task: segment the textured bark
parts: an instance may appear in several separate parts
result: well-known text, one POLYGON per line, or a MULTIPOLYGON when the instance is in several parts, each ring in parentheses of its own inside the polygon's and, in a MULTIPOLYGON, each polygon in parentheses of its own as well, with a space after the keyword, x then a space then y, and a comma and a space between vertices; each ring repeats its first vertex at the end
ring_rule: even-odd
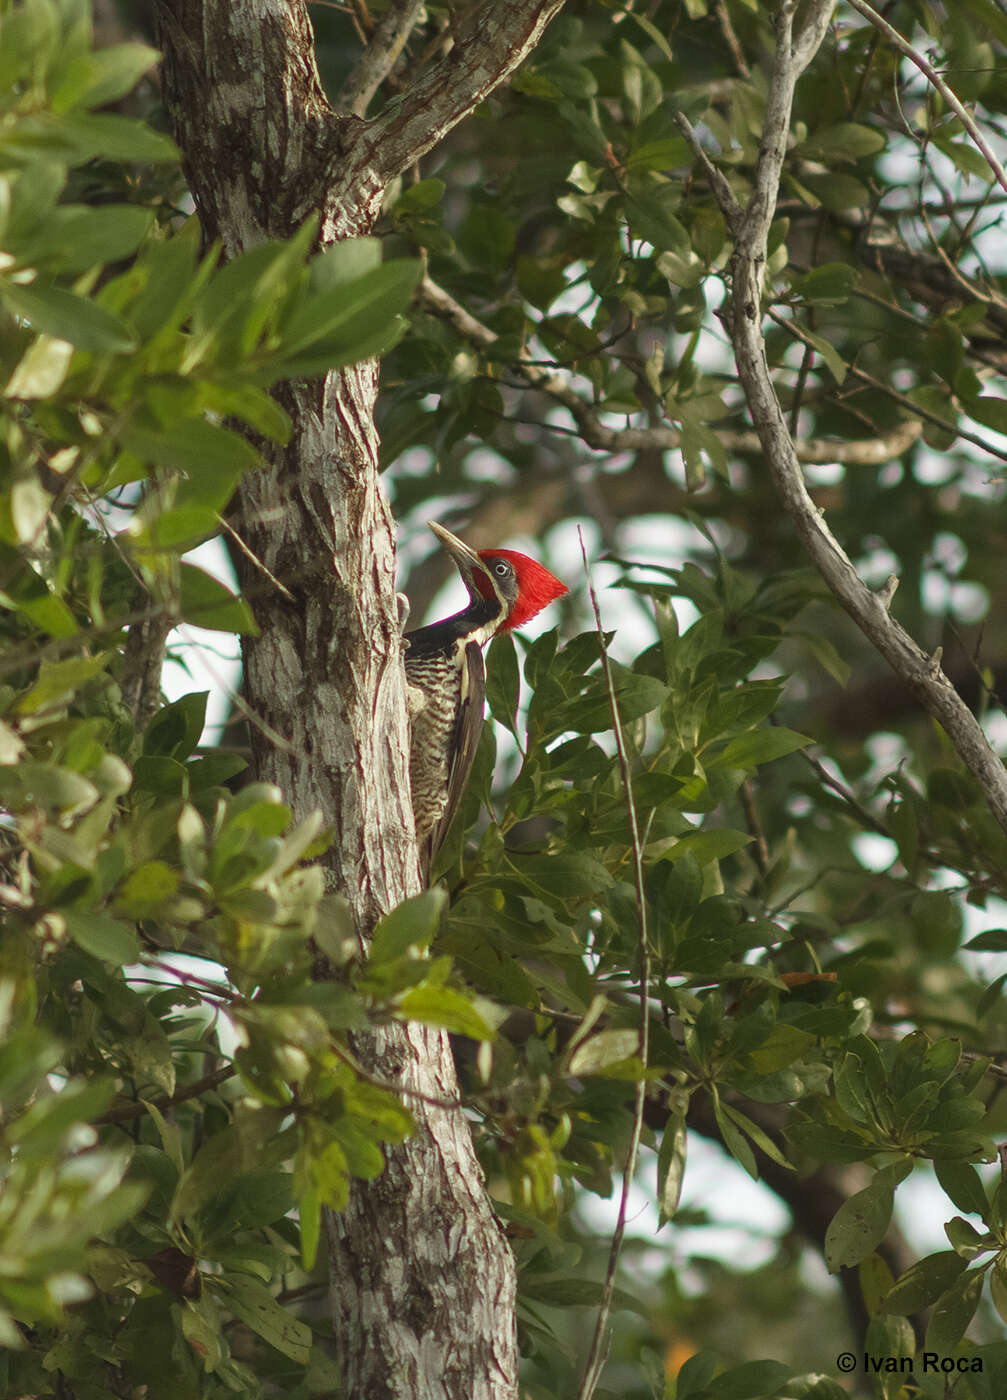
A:
POLYGON ((161 607, 156 606, 146 589, 138 585, 134 591, 135 608, 144 615, 130 625, 126 641, 124 670, 120 681, 124 703, 132 711, 138 733, 146 729, 158 706, 161 694, 161 677, 168 635, 174 622, 161 607))
MULTIPOLYGON (((408 782, 408 728, 395 591, 393 522, 379 483, 374 412, 378 367, 371 361, 311 383, 288 384, 280 396, 295 425, 288 447, 266 450, 269 468, 245 477, 233 521, 252 554, 287 591, 267 586, 261 567, 242 561, 261 634, 243 647, 256 777, 277 783, 298 817, 320 807, 337 832, 329 864, 331 886, 349 899, 363 940, 377 917, 420 887, 408 782)), ((165 94, 204 231, 230 257, 271 237, 287 237, 315 210, 321 211, 321 243, 370 231, 387 182, 427 151, 518 65, 563 0, 494 0, 472 11, 449 54, 374 123, 331 111, 316 71, 310 22, 301 0, 159 0, 165 94)), ((345 1393, 360 1400, 397 1396, 495 1400, 516 1395, 515 1264, 492 1211, 463 1113, 408 1097, 418 1128, 407 1144, 386 1153, 386 1172, 374 1183, 356 1183, 348 1209, 330 1220, 333 1322, 345 1393)), ((389 1027, 357 1040, 355 1051, 373 1072, 443 1104, 458 1097, 447 1037, 423 1027, 389 1027)))

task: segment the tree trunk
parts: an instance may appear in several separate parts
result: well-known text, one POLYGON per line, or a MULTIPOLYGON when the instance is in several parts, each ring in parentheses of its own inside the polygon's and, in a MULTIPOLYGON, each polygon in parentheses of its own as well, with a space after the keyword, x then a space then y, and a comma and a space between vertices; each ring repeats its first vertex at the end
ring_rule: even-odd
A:
MULTIPOLYGON (((281 397, 294 425, 288 446, 266 449, 268 469, 245 476, 235 503, 234 524, 256 562, 242 560, 242 586, 253 599, 260 635, 243 646, 255 777, 278 784, 298 818, 320 807, 337 834, 329 858, 330 887, 348 899, 362 940, 378 917, 420 888, 408 779, 408 727, 395 590, 393 521, 379 482, 374 407, 378 381, 377 363, 366 362, 313 382, 288 384, 281 397)), ((311 212, 320 210, 322 244, 370 231, 389 181, 418 159, 514 70, 563 0, 492 0, 461 19, 450 53, 418 76, 406 96, 372 122, 333 112, 322 89, 314 60, 312 31, 303 0, 158 0, 165 95, 206 239, 219 239, 228 258, 269 238, 288 238, 311 212)), ((332 1316, 345 1393, 357 1400, 397 1396, 466 1400, 517 1395, 514 1260, 494 1217, 463 1112, 443 1106, 459 1096, 446 1036, 416 1025, 385 1028, 358 1039, 354 1050, 373 1073, 402 1084, 418 1126, 410 1141, 386 1151, 386 1171, 374 1183, 356 1182, 348 1209, 330 1220, 332 1316)))

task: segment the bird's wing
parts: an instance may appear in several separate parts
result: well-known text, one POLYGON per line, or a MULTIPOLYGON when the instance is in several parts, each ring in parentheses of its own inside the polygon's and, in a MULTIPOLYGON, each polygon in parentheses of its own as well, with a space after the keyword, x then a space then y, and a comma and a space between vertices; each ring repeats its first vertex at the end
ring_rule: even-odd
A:
POLYGON ((451 748, 452 758, 448 775, 448 801, 443 813, 427 837, 421 855, 424 876, 428 880, 434 860, 448 834, 465 792, 479 742, 484 720, 485 682, 485 666, 481 646, 471 641, 465 648, 465 660, 462 670, 462 689, 451 748))

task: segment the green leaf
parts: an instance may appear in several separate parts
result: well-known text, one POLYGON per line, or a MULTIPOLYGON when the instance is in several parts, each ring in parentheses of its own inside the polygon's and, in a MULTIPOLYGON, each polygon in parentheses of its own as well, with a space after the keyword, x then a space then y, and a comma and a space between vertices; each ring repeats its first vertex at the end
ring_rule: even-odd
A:
POLYGON ((218 511, 207 506, 182 506, 158 512, 132 536, 131 545, 136 554, 142 558, 146 551, 183 553, 219 533, 221 528, 218 511))
POLYGON ((672 49, 667 39, 660 29, 648 18, 633 11, 627 11, 628 17, 635 22, 660 50, 664 57, 671 61, 673 57, 672 49))
POLYGON ((805 330, 804 335, 807 340, 821 355, 837 385, 842 385, 845 380, 848 367, 842 356, 827 338, 805 330))
POLYGON ((688 1400, 692 1396, 703 1396, 718 1366, 718 1357, 711 1352, 699 1351, 688 1357, 680 1368, 677 1378, 675 1393, 676 1400, 688 1400))
POLYGON ((401 1019, 420 1021, 480 1041, 492 1041, 495 1033, 476 1009, 468 995, 446 987, 423 985, 406 992, 398 1001, 395 1014, 401 1019))
POLYGON ((964 946, 967 949, 976 951, 1007 952, 1007 929, 998 928, 986 930, 968 941, 964 946))
POLYGON ((792 1165, 768 1135, 746 1115, 729 1104, 724 1103, 721 1106, 725 1115, 768 1156, 779 1165, 792 1170, 792 1165))
POLYGON ((989 1205, 981 1178, 971 1162, 934 1162, 934 1172, 941 1187, 954 1204, 967 1215, 978 1215, 985 1220, 989 1205))
POLYGON ((127 43, 114 46, 79 55, 61 70, 57 84, 50 90, 50 106, 58 114, 80 108, 92 108, 110 104, 129 93, 144 74, 156 65, 160 56, 157 50, 138 43, 127 43))
POLYGON ((727 470, 727 454, 720 439, 714 431, 693 417, 683 416, 680 443, 680 448, 685 466, 687 483, 690 490, 699 489, 705 481, 706 465, 707 460, 715 472, 726 478, 727 470))
POLYGON ((115 1091, 115 1082, 109 1079, 86 1082, 75 1080, 68 1081, 57 1093, 46 1094, 38 1098, 17 1118, 12 1121, 4 1133, 10 1144, 17 1144, 19 1155, 28 1160, 41 1161, 51 1156, 69 1131, 92 1121, 106 1111, 115 1091))
POLYGON ((856 1133, 831 1124, 799 1121, 788 1125, 785 1136, 801 1150, 818 1160, 841 1163, 849 1163, 866 1160, 873 1154, 874 1149, 871 1143, 856 1133))
POLYGON ((193 1215, 238 1176, 245 1166, 246 1150, 240 1133, 234 1125, 229 1125, 206 1140, 178 1181, 171 1201, 170 1222, 179 1222, 193 1215))
POLYGON ((213 1283, 214 1290, 222 1303, 254 1332, 270 1345, 300 1366, 308 1365, 312 1338, 311 1329, 285 1309, 261 1282, 248 1276, 232 1274, 224 1279, 213 1283))
POLYGON ((205 725, 206 709, 209 691, 190 693, 160 708, 151 721, 144 736, 143 751, 144 755, 161 755, 180 760, 187 758, 197 747, 205 725))
POLYGON ((970 418, 1001 434, 1007 434, 1007 399, 988 395, 983 395, 964 400, 964 406, 970 418))
POLYGON ((913 1314, 930 1305, 950 1287, 968 1265, 954 1250, 933 1253, 917 1261, 898 1278, 882 1301, 885 1312, 906 1316, 913 1314))
POLYGON ((176 506, 200 506, 219 511, 225 508, 243 472, 260 464, 260 456, 250 443, 236 433, 200 418, 192 418, 166 427, 149 427, 134 423, 124 425, 120 435, 121 444, 144 461, 185 472, 187 479, 175 497, 176 506))
POLYGON ((672 1113, 665 1124, 658 1156, 658 1185, 659 1227, 671 1220, 676 1213, 680 1199, 686 1164, 688 1140, 684 1109, 672 1113))
MULTIPOLYGON (((568 730, 574 733, 585 734, 604 732, 611 729, 613 725, 609 695, 602 675, 592 675, 589 691, 585 694, 552 707, 548 716, 547 734, 557 734, 568 730)), ((669 696, 668 686, 656 678, 636 673, 610 659, 613 685, 621 722, 625 725, 659 708, 669 696)))
POLYGON ((219 413, 238 417, 258 432, 276 442, 284 444, 289 441, 291 430, 291 420, 285 410, 263 390, 251 384, 238 385, 207 385, 204 392, 207 406, 219 413))
POLYGON ((584 896, 607 889, 612 885, 612 877, 604 865, 587 852, 567 849, 553 854, 522 854, 515 852, 510 858, 513 869, 532 889, 561 899, 584 896))
POLYGON ((88 114, 73 112, 64 114, 43 114, 21 123, 18 132, 23 143, 26 137, 30 149, 49 149, 75 165, 95 157, 104 160, 175 164, 180 158, 179 151, 170 138, 154 130, 141 121, 110 114, 88 114))
POLYGON ((136 918, 150 917, 158 906, 171 898, 178 891, 179 875, 162 861, 155 860, 142 865, 127 878, 116 894, 116 906, 136 918))
POLYGON ((579 1043, 570 1058, 568 1072, 573 1078, 594 1075, 609 1066, 638 1054, 640 1042, 638 1030, 630 1029, 607 1029, 579 1043))
POLYGON ((82 949, 100 960, 119 965, 138 962, 140 955, 140 944, 135 931, 126 925, 106 915, 88 910, 71 908, 64 911, 69 934, 82 949))
POLYGON ((689 856, 700 866, 725 858, 744 848, 753 839, 750 834, 723 828, 688 832, 678 837, 673 846, 663 859, 674 862, 689 856))
POLYGON ((364 275, 381 267, 381 239, 369 236, 341 240, 331 245, 318 254, 311 262, 309 284, 313 295, 351 284, 364 275))
POLYGON ((35 339, 16 366, 3 392, 5 397, 24 399, 44 399, 57 394, 65 379, 73 353, 73 347, 69 342, 43 334, 35 339))
MULTIPOLYGON (((884 1314, 879 1314, 871 1317, 863 1341, 864 1350, 868 1357, 883 1360, 883 1364, 894 1372, 900 1372, 903 1364, 906 1368, 906 1373, 911 1373, 911 1363, 903 1361, 903 1358, 913 1358, 916 1353, 916 1337, 912 1326, 905 1318, 884 1314)), ((902 1382, 892 1378, 891 1388, 879 1386, 876 1393, 890 1395, 893 1400, 903 1388, 902 1382)))
POLYGON ((153 218, 149 210, 126 204, 110 204, 95 208, 84 205, 63 205, 54 210, 43 228, 33 233, 23 259, 35 267, 51 262, 61 274, 79 272, 126 257, 134 253, 152 226, 153 218))
POLYGON ((787 1067, 810 1051, 815 1042, 815 1037, 798 1027, 778 1022, 761 1045, 748 1056, 748 1061, 759 1075, 771 1075, 787 1067))
POLYGON ((984 1271, 977 1268, 963 1273, 934 1303, 926 1336, 926 1348, 945 1356, 950 1354, 964 1335, 977 1309, 983 1289, 984 1271))
POLYGON ((281 352, 263 365, 263 382, 272 383, 278 379, 311 378, 348 364, 357 363, 368 358, 383 356, 397 344, 407 329, 407 320, 401 316, 394 316, 372 328, 365 324, 355 329, 355 335, 341 334, 316 343, 288 357, 281 352))
POLYGON ((248 1172, 237 1179, 231 1189, 223 1194, 222 1209, 215 1210, 213 1230, 219 1235, 222 1230, 229 1234, 235 1228, 245 1230, 271 1225, 287 1214, 293 1206, 292 1177, 288 1171, 261 1170, 248 1172))
POLYGON ((869 1186, 847 1199, 840 1207, 827 1228, 825 1240, 825 1259, 830 1272, 836 1272, 841 1268, 857 1264, 876 1249, 889 1229, 894 1201, 894 1188, 889 1178, 879 1172, 869 1186))
MULTIPOLYGON (((551 1307, 596 1307, 601 1300, 603 1285, 601 1281, 582 1277, 542 1278, 529 1271, 522 1282, 522 1295, 551 1307)), ((639 1298, 623 1289, 615 1289, 613 1296, 613 1304, 616 1309, 631 1311, 641 1316, 646 1317, 646 1308, 639 1298)))
POLYGON ((638 147, 631 152, 625 163, 626 169, 631 170, 637 169, 664 170, 691 164, 692 159, 691 150, 683 137, 670 137, 647 143, 638 147))
POLYGON ((754 1180, 759 1180, 758 1168, 754 1154, 747 1140, 724 1111, 724 1107, 717 1096, 714 1100, 715 1117, 725 1148, 754 1180))
POLYGON ((794 1371, 788 1366, 773 1359, 748 1362, 721 1373, 710 1382, 705 1393, 712 1400, 751 1400, 751 1398, 771 1395, 780 1389, 790 1378, 794 1371))
POLYGON ((825 263, 817 266, 806 274, 795 279, 792 286, 794 296, 805 302, 816 304, 837 305, 847 302, 856 282, 856 272, 848 263, 825 263))
POLYGON ((41 710, 68 698, 108 666, 112 658, 112 653, 102 653, 97 655, 74 657, 55 662, 43 661, 40 667, 38 679, 18 701, 15 708, 18 713, 26 715, 36 714, 41 710))
POLYGON ((98 801, 100 794, 97 788, 86 778, 70 769, 53 764, 28 761, 14 767, 7 766, 0 771, 0 792, 6 794, 8 805, 20 809, 31 807, 57 809, 63 811, 90 806, 98 801))
POLYGON ((991 1299, 1001 1319, 1007 1323, 1007 1258, 1001 1253, 994 1262, 990 1275, 990 1291, 991 1299))
POLYGON ((979 1233, 970 1222, 960 1217, 954 1217, 944 1225, 945 1233, 956 1252, 967 1261, 977 1257, 991 1248, 991 1236, 979 1233))
POLYGON ((883 1301, 892 1288, 894 1280, 887 1262, 877 1253, 872 1253, 860 1262, 858 1273, 858 1280, 866 1308, 872 1319, 883 1311, 883 1301))
POLYGON ((244 599, 231 593, 229 589, 211 575, 193 565, 182 562, 180 566, 180 611, 183 620, 204 628, 248 635, 258 635, 258 629, 251 611, 244 599))
MULTIPOLYGON (((870 191, 865 183, 846 173, 834 169, 825 174, 819 174, 809 170, 802 174, 802 185, 825 209, 836 212, 865 207, 870 198, 870 191)), ((802 188, 794 184, 803 198, 802 188)), ((785 173, 784 180, 789 179, 785 173)))
POLYGON ((421 269, 420 262, 404 259, 390 261, 349 283, 341 282, 307 301, 282 328, 281 354, 284 358, 293 357, 319 345, 353 347, 356 342, 368 343, 382 323, 387 325, 393 317, 405 311, 411 300, 421 269))
POLYGON ((436 933, 447 902, 447 892, 441 885, 406 899, 378 922, 370 945, 368 961, 373 968, 394 961, 408 953, 410 949, 425 950, 429 947, 436 933))
POLYGON ((970 140, 952 141, 942 132, 937 131, 933 133, 934 144, 945 154, 961 174, 967 179, 974 177, 983 182, 989 182, 993 177, 992 168, 984 155, 970 140))
POLYGON ((668 251, 674 252, 683 257, 692 252, 687 230, 671 211, 681 201, 677 186, 652 186, 626 198, 626 214, 634 236, 646 240, 659 252, 668 251))
POLYGON ((1002 975, 987 986, 976 1004, 976 1013, 979 1018, 986 1016, 1000 1000, 1007 987, 1007 972, 1002 975))
POLYGON ((781 726, 771 726, 744 734, 728 743, 721 753, 705 761, 706 769, 727 768, 753 769, 798 750, 813 742, 811 738, 781 726))
POLYGON ((12 313, 28 322, 31 329, 67 341, 79 349, 99 353, 126 354, 137 349, 137 338, 131 327, 121 318, 93 301, 51 284, 36 282, 27 287, 0 280, 0 299, 12 313))
POLYGON ((445 182, 436 176, 418 181, 402 193, 394 207, 396 212, 403 210, 428 210, 436 207, 442 201, 446 188, 445 182))
POLYGON ((486 673, 486 697, 492 717, 507 728, 518 739, 516 718, 520 694, 520 676, 514 640, 508 633, 495 637, 488 651, 486 673))
POLYGON ((212 1373, 217 1370, 224 1358, 224 1342, 219 1325, 216 1321, 216 1310, 211 1304, 209 1294, 197 1299, 186 1297, 179 1318, 182 1335, 195 1354, 199 1356, 206 1371, 212 1373))
POLYGON ((806 141, 797 147, 795 153, 803 157, 814 157, 827 160, 850 161, 877 154, 885 148, 886 138, 883 132, 877 128, 849 122, 843 122, 814 131, 806 141))
POLYGON ((314 1268, 320 1236, 322 1199, 318 1189, 312 1185, 303 1190, 298 1199, 298 1215, 300 1224, 301 1260, 305 1272, 310 1272, 314 1268))

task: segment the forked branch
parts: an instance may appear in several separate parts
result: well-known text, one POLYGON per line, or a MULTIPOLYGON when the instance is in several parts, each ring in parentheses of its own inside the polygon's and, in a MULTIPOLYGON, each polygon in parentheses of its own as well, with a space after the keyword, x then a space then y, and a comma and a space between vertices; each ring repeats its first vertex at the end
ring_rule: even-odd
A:
MULTIPOLYGON (((982 728, 941 669, 939 653, 929 657, 890 614, 891 590, 876 593, 867 587, 809 496, 793 441, 772 382, 762 328, 762 295, 768 234, 776 206, 796 83, 824 37, 832 7, 831 0, 815 0, 799 33, 794 33, 795 4, 787 0, 777 15, 777 43, 754 187, 743 209, 718 177, 710 181, 733 235, 731 335, 740 380, 777 494, 815 565, 838 601, 944 730, 980 786, 998 823, 1007 832, 1007 771, 991 747, 982 728)), ((679 123, 704 167, 713 168, 694 131, 684 118, 679 123)))

